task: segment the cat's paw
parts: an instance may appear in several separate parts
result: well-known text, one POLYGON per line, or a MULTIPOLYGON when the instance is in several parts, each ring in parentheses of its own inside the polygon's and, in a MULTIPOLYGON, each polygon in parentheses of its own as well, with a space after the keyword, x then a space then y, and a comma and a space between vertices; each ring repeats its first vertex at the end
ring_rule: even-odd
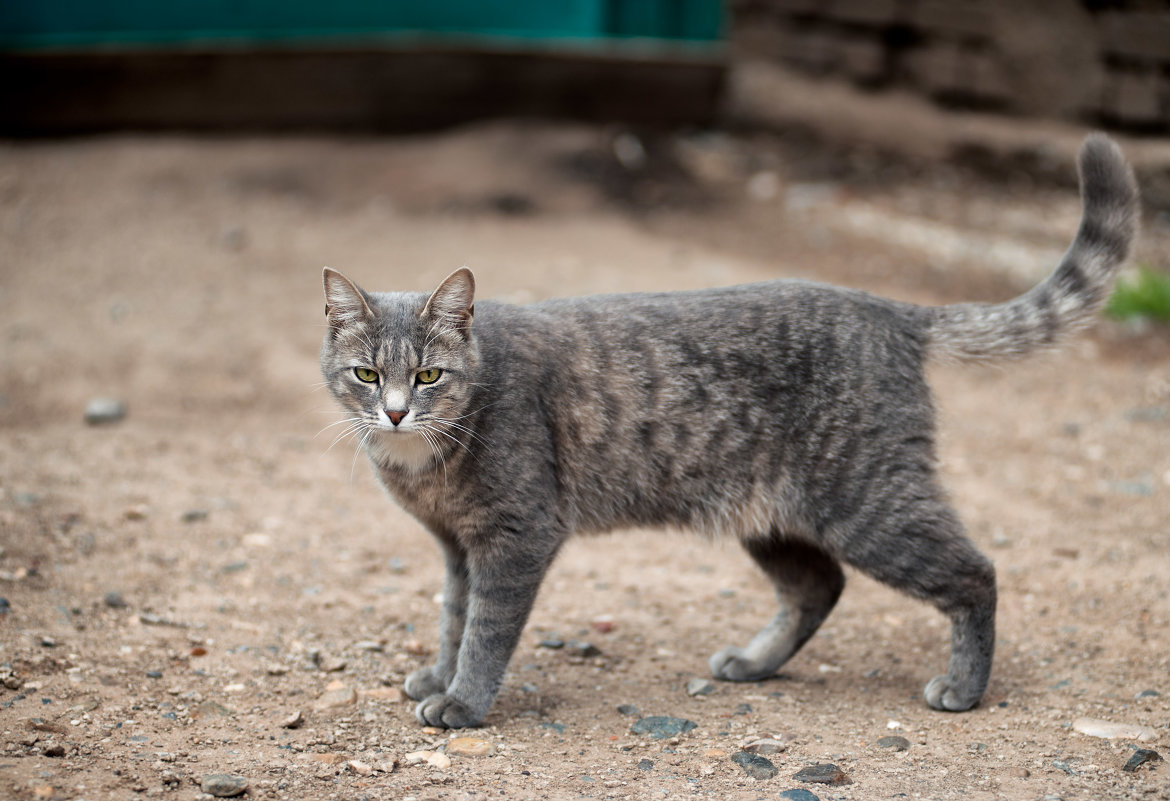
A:
POLYGON ((477 714, 465 704, 450 696, 439 693, 431 696, 420 702, 416 708, 416 717, 422 725, 446 728, 454 728, 475 727, 480 725, 482 718, 482 713, 477 714))
POLYGON ((770 677, 776 671, 773 666, 761 665, 747 657, 746 652, 741 648, 734 646, 727 646, 716 653, 709 659, 709 666, 712 673, 716 678, 727 681, 736 681, 741 682, 762 680, 770 677))
POLYGON ((924 689, 924 697, 928 705, 936 710, 958 712, 969 710, 977 704, 982 696, 981 692, 977 693, 969 691, 965 691, 944 674, 930 680, 924 689))
POLYGON ((435 674, 433 667, 424 667, 413 672, 407 677, 404 687, 405 692, 412 700, 421 701, 434 695, 444 693, 446 689, 446 683, 435 674))

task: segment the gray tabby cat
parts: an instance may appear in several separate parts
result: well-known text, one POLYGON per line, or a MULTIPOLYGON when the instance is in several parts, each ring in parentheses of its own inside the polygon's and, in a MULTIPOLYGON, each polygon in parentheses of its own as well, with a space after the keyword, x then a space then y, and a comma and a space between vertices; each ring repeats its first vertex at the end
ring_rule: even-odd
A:
POLYGON ((1102 304, 1135 234, 1138 200, 1133 175, 1112 141, 1097 134, 1085 140, 1079 159, 1084 214, 1074 242, 1050 278, 1017 299, 994 305, 970 303, 927 308, 808 282, 780 281, 701 291, 559 299, 523 306, 473 301, 474 280, 467 268, 455 271, 432 293, 366 293, 335 270, 323 271, 328 328, 321 354, 323 377, 353 424, 383 486, 436 537, 447 561, 436 663, 410 674, 405 686, 424 725, 459 727, 479 725, 493 702, 542 580, 562 543, 572 534, 641 526, 682 527, 736 537, 775 585, 780 611, 746 646, 726 646, 709 659, 715 677, 733 682, 766 679, 794 655, 819 627, 844 589, 843 562, 936 607, 953 623, 949 670, 925 685, 925 700, 934 709, 962 711, 978 703, 987 686, 993 653, 996 588, 993 565, 971 544, 936 479, 934 414, 923 366, 929 356, 975 361, 1026 354, 1086 325, 1102 304))

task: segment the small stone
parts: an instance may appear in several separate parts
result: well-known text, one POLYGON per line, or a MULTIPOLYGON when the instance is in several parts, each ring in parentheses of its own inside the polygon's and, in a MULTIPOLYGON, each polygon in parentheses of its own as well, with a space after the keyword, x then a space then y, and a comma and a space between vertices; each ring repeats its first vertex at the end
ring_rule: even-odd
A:
POLYGON ((574 640, 565 643, 564 650, 573 656, 580 658, 589 658, 598 656, 602 653, 600 649, 591 643, 584 641, 578 641, 574 640))
POLYGON ((45 747, 42 752, 44 756, 51 757, 65 757, 65 749, 63 745, 59 744, 52 744, 45 747))
POLYGON ((1014 767, 1008 771, 1008 775, 1014 778, 1018 778, 1022 779, 1030 777, 1030 772, 1027 768, 1019 767, 1014 767))
POLYGON ((704 678, 693 678, 686 683, 686 692, 690 697, 710 695, 715 689, 714 683, 708 679, 704 678))
POLYGON ((836 785, 850 783, 848 777, 837 765, 827 763, 810 766, 802 769, 793 777, 797 780, 812 783, 836 785))
POLYGON ((265 665, 265 670, 268 675, 275 676, 284 675, 290 672, 289 666, 278 663, 269 663, 265 665))
POLYGON ((446 753, 452 755, 478 757, 492 755, 496 748, 491 742, 473 737, 459 737, 449 740, 446 749, 446 753))
POLYGON ((205 700, 197 705, 191 713, 191 717, 198 719, 200 718, 219 717, 231 717, 234 713, 232 710, 212 700, 205 700))
POLYGON ((697 727, 696 723, 687 719, 665 716, 651 716, 640 719, 631 726, 631 732, 635 734, 648 734, 654 739, 664 739, 678 736, 692 730, 697 727))
POLYGON ((327 765, 337 765, 347 760, 344 754, 333 752, 325 752, 323 753, 313 753, 308 756, 312 760, 327 765))
POLYGON ((1125 738, 1146 742, 1155 740, 1157 736, 1152 728, 1136 724, 1119 723, 1089 718, 1078 718, 1073 723, 1073 729, 1088 736, 1108 739, 1125 738))
POLYGON ((9 613, 11 609, 11 605, 7 598, 3 597, 0 597, 0 615, 5 615, 9 613))
POLYGON ((354 689, 350 687, 343 686, 333 689, 327 690, 314 702, 313 706, 315 710, 322 711, 334 709, 350 705, 356 703, 357 699, 357 695, 354 689))
POLYGON ((744 746, 743 750, 748 753, 762 755, 774 755, 786 751, 786 744, 778 740, 769 738, 763 738, 752 742, 744 746))
POLYGON ((1144 698, 1157 697, 1161 695, 1158 691, 1151 689, 1147 689, 1135 694, 1134 699, 1139 700, 1144 698))
POLYGON ((802 788, 794 788, 782 792, 779 797, 788 801, 820 801, 819 797, 807 790, 802 788))
POLYGON ((434 752, 427 758, 426 763, 431 766, 440 770, 444 770, 450 767, 452 763, 451 759, 446 755, 440 752, 434 752))
POLYGON ((233 797, 241 795, 248 789, 249 783, 247 779, 241 776, 226 774, 208 774, 201 777, 200 786, 203 792, 216 797, 233 797))
POLYGON ((148 678, 157 679, 162 678, 162 672, 158 670, 149 670, 144 673, 148 678))
POLYGON ((55 638, 45 635, 40 638, 40 645, 43 647, 47 647, 49 648, 56 647, 58 643, 55 638))
POLYGON ((131 521, 139 521, 144 520, 150 515, 150 508, 144 504, 136 504, 126 508, 123 512, 124 519, 131 521))
POLYGON ((906 737, 896 736, 886 736, 877 740, 876 744, 879 748, 888 749, 897 752, 902 752, 908 750, 911 744, 906 737))
POLYGON ((362 698, 386 701, 394 703, 399 703, 406 700, 406 695, 402 689, 395 687, 379 687, 366 690, 361 690, 359 694, 362 698))
POLYGON ((427 651, 426 646, 420 641, 414 638, 406 640, 403 644, 403 650, 412 655, 419 656, 426 655, 427 651))
POLYGON ((367 776, 371 775, 373 771, 373 767, 365 763, 358 760, 351 760, 346 763, 350 770, 362 776, 367 776))
POLYGON ((126 416, 127 410, 126 404, 119 399, 97 397, 90 400, 86 405, 84 415, 85 422, 91 425, 98 425, 115 423, 120 421, 126 416))
POLYGON ((637 769, 644 771, 649 771, 653 769, 655 763, 652 760, 643 758, 639 761, 637 765, 637 769))
POLYGON ((640 716, 640 711, 637 706, 630 704, 621 704, 616 707, 616 711, 623 716, 640 716))
POLYGON ((317 668, 323 672, 340 672, 345 670, 347 663, 344 659, 328 656, 322 656, 317 663, 317 668))
POLYGON ((1152 762, 1162 761, 1162 757, 1159 753, 1150 749, 1137 749, 1123 767, 1123 770, 1129 772, 1135 772, 1143 765, 1152 762))
POLYGON ((371 652, 375 653, 384 651, 384 644, 380 642, 372 640, 365 640, 354 643, 353 648, 358 651, 371 652))
POLYGON ((538 644, 539 647, 556 650, 562 649, 565 645, 565 641, 561 639, 552 637, 541 640, 538 644))
POLYGON ((415 765, 425 763, 435 752, 424 750, 421 751, 409 752, 403 756, 407 765, 415 765))
MULTIPOLYGON (((703 757, 710 759, 715 759, 727 757, 726 751, 718 748, 709 748, 704 751, 703 757)), ((744 750, 747 750, 746 746, 744 750)))
POLYGON ((749 777, 759 780, 766 780, 774 777, 778 774, 778 770, 774 764, 765 757, 745 751, 739 751, 734 754, 731 759, 742 768, 749 777))
POLYGON ((103 600, 107 607, 117 609, 124 608, 128 606, 121 593, 117 591, 110 591, 105 594, 103 600))
POLYGON ((590 624, 592 628, 600 633, 609 633, 614 629, 615 623, 612 615, 601 615, 591 620, 590 624))
POLYGON ((291 713, 281 720, 280 725, 282 728, 291 729, 296 729, 303 725, 304 721, 303 713, 299 710, 296 710, 291 713))
POLYGON ((190 523, 199 522, 207 519, 209 515, 208 511, 204 509, 191 509, 182 513, 180 517, 181 522, 186 523, 190 523))

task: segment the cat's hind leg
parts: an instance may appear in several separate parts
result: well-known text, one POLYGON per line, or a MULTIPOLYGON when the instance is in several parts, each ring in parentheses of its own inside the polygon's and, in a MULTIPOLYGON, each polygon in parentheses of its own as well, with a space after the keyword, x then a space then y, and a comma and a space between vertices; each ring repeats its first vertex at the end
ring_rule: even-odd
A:
POLYGON ((964 711, 976 705, 982 697, 989 680, 994 648, 996 599, 995 567, 966 536, 956 514, 942 500, 920 500, 916 507, 904 507, 899 514, 844 550, 846 561, 887 585, 929 602, 949 617, 952 625, 951 652, 947 674, 932 678, 923 691, 925 700, 932 708, 945 711, 964 711))
POLYGON ((744 647, 728 646, 715 653, 708 661, 715 678, 731 681, 754 681, 769 677, 801 648, 822 623, 837 602, 846 580, 837 561, 815 545, 773 536, 767 538, 746 540, 744 547, 774 584, 780 608, 775 617, 744 647))

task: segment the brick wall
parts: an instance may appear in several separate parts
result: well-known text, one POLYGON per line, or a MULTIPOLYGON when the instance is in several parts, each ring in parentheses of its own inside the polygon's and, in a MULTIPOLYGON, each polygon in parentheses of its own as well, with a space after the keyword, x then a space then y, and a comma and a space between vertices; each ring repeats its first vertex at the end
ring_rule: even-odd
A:
POLYGON ((872 88, 899 87, 924 94, 938 102, 959 107, 995 109, 1019 114, 1060 117, 1133 130, 1170 133, 1170 0, 731 0, 733 40, 739 52, 780 61, 804 72, 834 77, 872 88))

